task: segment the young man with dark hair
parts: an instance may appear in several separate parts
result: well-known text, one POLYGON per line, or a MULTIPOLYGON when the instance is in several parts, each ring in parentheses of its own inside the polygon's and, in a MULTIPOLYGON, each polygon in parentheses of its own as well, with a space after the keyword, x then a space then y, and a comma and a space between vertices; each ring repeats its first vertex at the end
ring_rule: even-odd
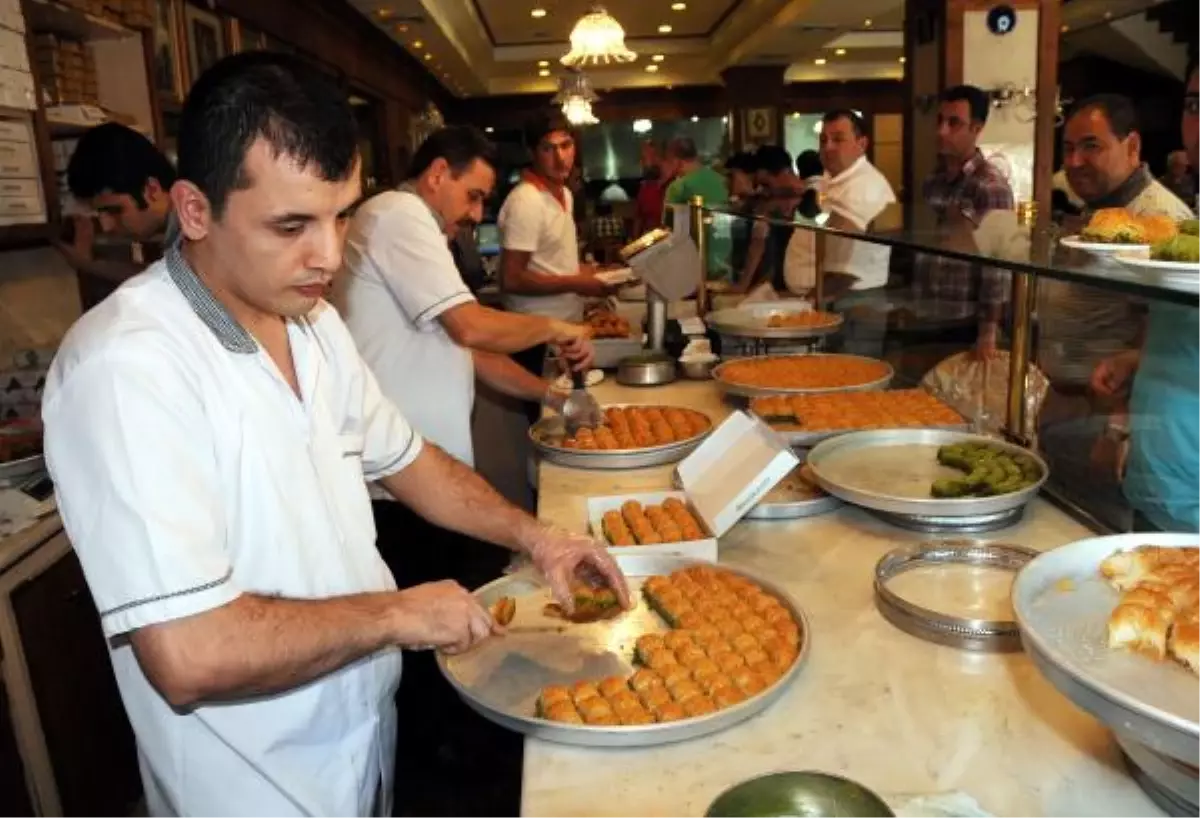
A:
MULTIPOLYGON (((176 178, 176 171, 167 158, 143 135, 118 123, 107 123, 88 130, 80 139, 68 164, 67 183, 72 196, 83 206, 97 215, 102 232, 124 236, 145 245, 173 239, 168 228, 172 206, 169 191, 176 178)), ((127 279, 141 270, 143 265, 112 259, 96 259, 94 249, 94 229, 91 216, 81 214, 73 218, 74 235, 71 244, 60 243, 59 248, 78 275, 82 306, 85 311, 101 301, 127 279)))
POLYGON ((380 390, 323 293, 339 266, 350 211, 360 194, 358 140, 346 94, 309 64, 289 55, 253 51, 221 60, 195 82, 184 105, 179 138, 180 178, 170 190, 182 240, 72 327, 52 366, 43 403, 46 452, 62 517, 100 613, 123 701, 138 741, 150 814, 390 815, 396 730, 392 698, 400 678, 400 647, 464 651, 498 629, 489 612, 457 583, 439 582, 399 591, 377 550, 365 481, 376 481, 431 522, 529 554, 569 606, 568 577, 581 565, 595 566, 627 601, 627 590, 610 557, 590 539, 554 532, 505 502, 468 468, 421 439, 380 390))
MULTIPOLYGON (((498 217, 502 248, 499 277, 506 307, 513 312, 547 317, 573 323, 581 322, 584 296, 606 297, 615 290, 597 277, 595 265, 581 264, 572 193, 568 185, 576 156, 575 136, 568 123, 559 115, 537 117, 529 122, 525 130, 525 142, 532 155, 532 166, 522 174, 521 182, 511 191, 501 207, 498 217)), ((514 355, 518 362, 540 378, 543 372, 546 347, 543 343, 514 355)), ((527 413, 534 420, 540 413, 540 403, 528 402, 527 413)))
MULTIPOLYGON (((977 146, 989 114, 989 98, 983 90, 969 85, 959 85, 946 90, 940 96, 937 121, 938 160, 935 172, 925 180, 922 190, 923 199, 936 215, 939 224, 975 229, 990 211, 1014 211, 1014 199, 1008 179, 984 157, 977 146)), ((914 268, 914 292, 919 299, 958 303, 968 317, 973 311, 979 321, 975 352, 982 358, 991 358, 997 350, 1000 323, 1011 285, 1009 273, 992 267, 982 267, 951 259, 922 256, 914 268)))

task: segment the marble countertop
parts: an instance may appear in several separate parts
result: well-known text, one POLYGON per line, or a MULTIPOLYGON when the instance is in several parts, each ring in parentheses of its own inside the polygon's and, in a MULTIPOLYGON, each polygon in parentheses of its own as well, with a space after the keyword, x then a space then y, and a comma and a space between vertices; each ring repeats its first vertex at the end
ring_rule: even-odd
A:
MULTIPOLYGON (((758 716, 721 733, 688 742, 644 749, 587 749, 527 739, 524 770, 523 815, 701 815, 721 791, 744 779, 779 770, 817 770, 848 776, 895 803, 917 796, 964 792, 992 815, 1160 815, 1160 811, 1127 775, 1110 733, 1046 682, 1024 654, 978 655, 922 641, 894 628, 875 610, 872 587, 874 563, 890 549, 930 536, 899 530, 851 506, 823 516, 789 522, 741 522, 720 541, 720 561, 765 575, 788 590, 811 618, 811 651, 805 667, 781 699, 758 716)), ((626 472, 591 472, 541 464, 539 517, 574 530, 586 530, 586 496, 669 487, 671 466, 626 472)), ((711 382, 682 382, 650 390, 621 387, 609 379, 593 390, 599 402, 675 403, 707 411, 717 421, 730 411, 711 382)), ((1030 505, 1022 523, 982 538, 1050 549, 1088 535, 1090 531, 1040 498, 1030 505)))

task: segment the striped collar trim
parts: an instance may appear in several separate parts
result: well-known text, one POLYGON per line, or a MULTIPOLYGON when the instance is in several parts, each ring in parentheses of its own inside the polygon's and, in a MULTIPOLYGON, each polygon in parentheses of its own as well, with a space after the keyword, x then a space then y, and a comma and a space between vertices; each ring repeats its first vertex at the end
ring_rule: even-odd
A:
POLYGON ((239 324, 224 306, 216 298, 211 291, 196 274, 183 256, 180 243, 176 241, 168 246, 164 257, 169 275, 195 313, 228 351, 239 354, 255 354, 258 350, 258 344, 247 330, 239 324))

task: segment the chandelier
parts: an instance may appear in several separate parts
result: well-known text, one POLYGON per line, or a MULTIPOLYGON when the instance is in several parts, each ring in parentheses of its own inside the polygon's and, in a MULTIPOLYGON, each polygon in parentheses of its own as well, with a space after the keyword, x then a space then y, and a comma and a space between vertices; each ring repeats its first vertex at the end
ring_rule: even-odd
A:
POLYGON ((556 105, 560 105, 564 116, 570 124, 579 126, 595 124, 599 121, 592 112, 592 103, 598 99, 587 76, 576 70, 560 78, 558 92, 551 102, 556 105))
POLYGON ((576 24, 570 36, 571 50, 560 59, 564 65, 571 66, 616 62, 621 63, 632 61, 637 55, 625 46, 625 32, 619 23, 601 6, 593 6, 590 12, 582 17, 576 24))

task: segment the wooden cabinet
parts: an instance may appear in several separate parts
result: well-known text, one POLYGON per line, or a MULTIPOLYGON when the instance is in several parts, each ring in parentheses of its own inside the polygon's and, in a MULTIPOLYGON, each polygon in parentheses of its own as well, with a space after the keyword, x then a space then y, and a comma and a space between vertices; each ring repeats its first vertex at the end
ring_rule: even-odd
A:
POLYGON ((33 814, 33 805, 28 793, 24 766, 19 750, 4 685, 0 682, 0 815, 13 816, 33 814))

